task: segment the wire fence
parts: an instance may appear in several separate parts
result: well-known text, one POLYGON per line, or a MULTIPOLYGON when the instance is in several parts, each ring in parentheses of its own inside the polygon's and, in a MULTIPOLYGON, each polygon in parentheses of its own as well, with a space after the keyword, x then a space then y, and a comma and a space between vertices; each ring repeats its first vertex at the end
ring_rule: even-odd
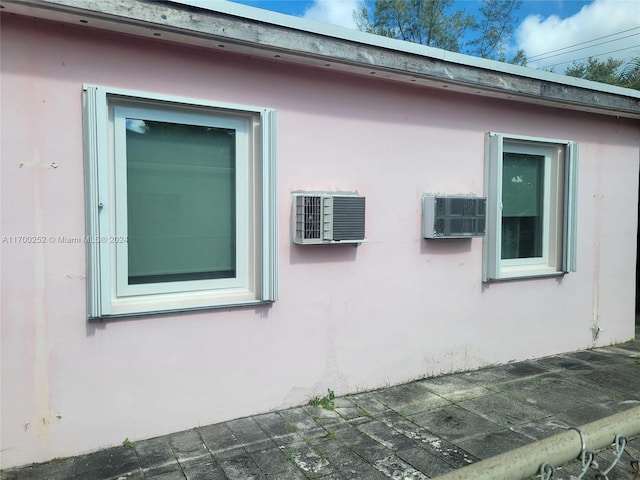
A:
MULTIPOLYGON (((596 452, 587 449, 582 432, 577 428, 571 428, 579 433, 581 442, 581 451, 577 458, 572 462, 556 469, 552 465, 545 463, 540 466, 539 474, 533 478, 544 480, 640 480, 640 453, 628 447, 630 443, 626 437, 617 434, 610 447, 596 452)), ((640 436, 635 439, 640 441, 640 436)))
POLYGON ((436 480, 522 480, 526 479, 545 480, 640 480, 640 405, 585 425, 579 428, 573 427, 555 435, 533 443, 481 461, 439 476, 436 480))

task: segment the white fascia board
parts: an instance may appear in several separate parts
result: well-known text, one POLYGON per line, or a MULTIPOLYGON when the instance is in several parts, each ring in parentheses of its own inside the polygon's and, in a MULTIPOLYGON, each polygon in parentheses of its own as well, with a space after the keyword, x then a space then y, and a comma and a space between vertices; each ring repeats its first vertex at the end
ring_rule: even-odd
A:
POLYGON ((582 79, 508 63, 491 60, 382 36, 340 26, 328 24, 245 5, 226 0, 171 0, 167 3, 178 3, 255 21, 352 42, 421 56, 465 66, 545 81, 614 94, 634 97, 640 99, 640 91, 582 79))

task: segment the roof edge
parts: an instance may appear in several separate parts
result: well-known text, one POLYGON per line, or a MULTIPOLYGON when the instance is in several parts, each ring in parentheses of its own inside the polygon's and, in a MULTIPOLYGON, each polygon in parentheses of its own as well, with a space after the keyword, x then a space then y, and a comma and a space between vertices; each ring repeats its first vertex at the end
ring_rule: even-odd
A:
POLYGON ((383 36, 335 25, 329 24, 237 3, 231 0, 217 1, 213 2, 206 0, 167 0, 167 3, 182 4, 255 21, 348 41, 368 46, 374 46, 406 53, 414 54, 461 65, 537 79, 610 93, 626 95, 640 99, 640 91, 532 68, 469 55, 383 36))
POLYGON ((205 2, 201 0, 170 0, 162 3, 150 0, 0 0, 3 12, 74 24, 79 26, 134 35, 160 41, 168 41, 264 58, 274 61, 286 62, 383 79, 489 97, 620 117, 640 119, 640 91, 590 81, 475 57, 264 10, 227 1, 205 2))

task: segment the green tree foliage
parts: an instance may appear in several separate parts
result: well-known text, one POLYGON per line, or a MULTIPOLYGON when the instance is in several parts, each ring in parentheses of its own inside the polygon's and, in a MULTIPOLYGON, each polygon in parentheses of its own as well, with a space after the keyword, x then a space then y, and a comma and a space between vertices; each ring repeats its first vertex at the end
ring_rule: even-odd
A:
POLYGON ((585 62, 579 62, 572 65, 565 70, 565 74, 569 76, 611 84, 615 84, 619 76, 618 71, 623 64, 622 60, 609 58, 605 61, 601 61, 595 58, 590 58, 585 62))
POLYGON ((579 62, 575 63, 566 69, 564 73, 569 76, 610 84, 640 90, 640 56, 626 63, 621 60, 609 58, 604 62, 595 58, 590 58, 585 62, 579 62))
POLYGON ((624 65, 621 74, 621 86, 638 90, 640 90, 640 56, 630 61, 624 65))
MULTIPOLYGON (((516 12, 521 7, 522 0, 485 0, 477 15, 471 15, 462 10, 454 10, 454 0, 375 0, 372 5, 368 2, 358 11, 354 12, 354 18, 359 29, 368 32, 456 52, 460 52, 497 60, 506 61, 505 47, 517 21, 516 12)), ((512 59, 512 63, 526 64, 525 52, 520 52, 512 59)))
POLYGON ((452 51, 459 51, 460 47, 459 40, 464 33, 473 23, 472 17, 459 10, 452 11, 453 0, 375 0, 372 10, 367 4, 354 14, 359 29, 367 32, 452 51))
MULTIPOLYGON (((485 0, 480 10, 480 16, 474 19, 473 29, 477 33, 477 37, 469 42, 468 45, 471 49, 469 53, 484 58, 494 58, 502 61, 506 61, 505 48, 508 39, 513 32, 514 27, 518 21, 517 12, 523 2, 520 0, 485 0)), ((518 56, 522 56, 524 52, 518 52, 518 56)))

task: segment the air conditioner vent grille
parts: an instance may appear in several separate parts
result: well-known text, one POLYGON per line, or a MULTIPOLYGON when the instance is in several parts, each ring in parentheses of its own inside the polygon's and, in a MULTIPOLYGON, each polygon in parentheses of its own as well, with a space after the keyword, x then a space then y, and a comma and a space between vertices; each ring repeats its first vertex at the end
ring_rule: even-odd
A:
POLYGON ((479 236, 484 236, 486 221, 486 199, 475 197, 424 195, 423 200, 423 238, 461 238, 479 236))
POLYGON ((321 239, 321 221, 322 215, 321 198, 316 196, 300 196, 296 198, 297 209, 296 207, 296 236, 306 239, 321 239))
POLYGON ((337 243, 360 243, 365 241, 365 198, 353 193, 340 193, 326 192, 312 193, 293 193, 293 239, 295 243, 304 244, 337 243))
POLYGON ((334 197, 333 202, 333 240, 339 241, 364 239, 365 230, 365 197, 348 197, 334 197))

